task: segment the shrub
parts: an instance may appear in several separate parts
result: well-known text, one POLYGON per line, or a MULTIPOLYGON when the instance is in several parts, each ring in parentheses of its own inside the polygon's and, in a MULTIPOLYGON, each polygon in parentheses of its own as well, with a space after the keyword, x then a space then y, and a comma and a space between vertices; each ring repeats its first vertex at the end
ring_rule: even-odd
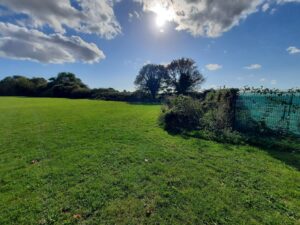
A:
POLYGON ((204 113, 203 118, 204 127, 209 130, 214 131, 225 130, 229 130, 233 129, 234 125, 235 111, 235 103, 238 90, 234 89, 222 89, 220 90, 212 90, 206 94, 205 98, 201 101, 203 108, 204 113))
POLYGON ((152 102, 159 101, 159 99, 153 99, 150 94, 144 92, 139 90, 134 92, 123 91, 121 92, 112 88, 102 88, 98 89, 93 89, 91 94, 91 98, 94 99, 103 100, 114 101, 118 101, 137 102, 152 102))
POLYGON ((213 90, 206 91, 201 94, 197 94, 197 99, 185 96, 173 97, 168 99, 163 107, 162 114, 160 120, 166 130, 177 132, 185 130, 194 130, 199 129, 216 132, 225 131, 228 135, 228 131, 233 130, 234 122, 234 107, 237 90, 233 89, 222 89, 217 91, 213 90))
POLYGON ((172 97, 167 99, 166 103, 162 108, 162 112, 160 116, 160 123, 167 131, 171 132, 176 133, 180 132, 184 130, 192 130, 200 128, 201 123, 200 119, 203 114, 201 105, 199 101, 187 96, 181 96, 176 97, 172 97))
POLYGON ((236 131, 230 130, 232 129, 227 129, 216 131, 211 131, 207 130, 203 129, 205 130, 196 131, 189 135, 198 138, 215 141, 223 143, 238 144, 244 144, 246 141, 245 137, 240 133, 236 131))
POLYGON ((72 91, 70 95, 71 98, 79 99, 83 99, 90 98, 91 96, 91 90, 86 88, 79 88, 72 90, 72 91))

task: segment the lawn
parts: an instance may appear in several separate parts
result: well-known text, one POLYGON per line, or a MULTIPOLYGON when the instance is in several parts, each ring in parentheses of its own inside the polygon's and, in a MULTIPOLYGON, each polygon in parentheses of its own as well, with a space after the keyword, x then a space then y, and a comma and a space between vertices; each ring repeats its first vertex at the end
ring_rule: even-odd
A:
POLYGON ((0 225, 55 224, 168 224, 172 225, 179 224, 300 224, 300 168, 298 152, 279 152, 248 146, 237 146, 178 136, 173 136, 162 130, 156 122, 161 106, 85 100, 26 98, 10 98, 0 98, 0 225))

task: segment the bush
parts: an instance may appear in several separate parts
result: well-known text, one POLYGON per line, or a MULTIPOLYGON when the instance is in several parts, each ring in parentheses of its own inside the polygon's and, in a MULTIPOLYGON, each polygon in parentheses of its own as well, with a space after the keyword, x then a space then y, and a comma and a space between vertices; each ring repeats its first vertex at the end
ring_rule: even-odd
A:
POLYGON ((159 119, 161 125, 168 131, 173 133, 177 133, 186 130, 194 130, 199 128, 201 123, 200 119, 201 119, 203 113, 201 105, 199 101, 187 96, 181 96, 176 97, 172 97, 168 99, 162 109, 162 113, 159 119))
POLYGON ((72 91, 70 95, 71 98, 78 99, 86 99, 91 97, 91 90, 86 88, 79 88, 72 90, 72 91))
POLYGON ((92 91, 91 98, 94 99, 102 100, 115 101, 137 102, 152 102, 159 101, 159 99, 157 100, 152 98, 151 95, 146 93, 142 91, 137 91, 133 92, 123 91, 121 92, 112 88, 101 88, 99 89, 93 89, 92 91))
POLYGON ((176 132, 180 132, 184 130, 194 130, 199 129, 216 132, 225 131, 225 129, 227 134, 229 130, 233 130, 234 122, 234 107, 237 90, 233 89, 223 89, 219 90, 210 90, 197 95, 197 99, 186 96, 170 97, 163 107, 162 114, 160 120, 166 130, 176 132))
POLYGON ((207 130, 203 129, 205 130, 196 131, 191 133, 190 136, 203 139, 210 140, 222 143, 227 143, 239 145, 239 144, 243 144, 247 141, 244 136, 240 133, 236 131, 230 130, 232 129, 227 129, 216 131, 211 131, 207 130))
POLYGON ((235 103, 238 90, 234 89, 223 89, 219 90, 212 90, 206 94, 205 98, 201 101, 203 108, 204 113, 203 118, 204 127, 209 130, 212 131, 228 130, 232 130, 234 126, 235 110, 235 103))

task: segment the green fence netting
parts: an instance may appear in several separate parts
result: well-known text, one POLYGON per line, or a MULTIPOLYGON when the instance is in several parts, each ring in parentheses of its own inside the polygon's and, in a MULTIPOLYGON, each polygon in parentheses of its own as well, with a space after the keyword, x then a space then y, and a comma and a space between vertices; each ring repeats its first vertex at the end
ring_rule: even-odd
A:
POLYGON ((237 97, 235 111, 235 126, 237 129, 248 130, 257 130, 259 127, 269 129, 273 131, 288 134, 292 134, 300 136, 300 93, 269 93, 265 94, 261 93, 246 93, 239 93, 237 97))

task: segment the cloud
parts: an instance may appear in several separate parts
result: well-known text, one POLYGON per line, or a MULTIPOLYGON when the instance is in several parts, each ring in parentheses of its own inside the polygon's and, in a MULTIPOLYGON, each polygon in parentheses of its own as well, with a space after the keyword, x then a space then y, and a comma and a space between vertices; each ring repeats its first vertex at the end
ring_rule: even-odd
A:
POLYGON ((140 14, 136 11, 132 12, 131 12, 128 14, 129 20, 130 23, 133 19, 133 18, 140 19, 140 14))
POLYGON ((262 11, 265 12, 270 8, 270 4, 269 3, 265 3, 262 7, 262 11))
POLYGON ((261 69, 262 67, 262 65, 258 64, 252 64, 243 68, 246 68, 244 69, 252 70, 261 69))
POLYGON ((79 33, 94 34, 107 39, 112 39, 121 32, 121 28, 114 14, 113 5, 117 0, 45 0, 42 1, 32 0, 21 1, 16 0, 0 0, 0 8, 4 9, 7 13, 3 14, 3 9, 0 14, 6 17, 5 21, 9 21, 9 23, 0 22, 0 51, 1 57, 26 60, 31 60, 46 63, 63 63, 78 62, 91 63, 98 62, 106 57, 104 54, 94 43, 88 43, 78 36, 68 36, 66 30, 71 30, 79 33))
POLYGON ((168 10, 173 17, 168 19, 176 23, 176 30, 184 30, 196 36, 218 37, 238 24, 250 14, 256 12, 259 5, 261 5, 261 0, 237 0, 231 1, 209 0, 135 0, 136 2, 140 2, 143 6, 144 11, 149 11, 155 13, 156 5, 161 5, 168 10))
POLYGON ((222 65, 216 64, 208 64, 206 65, 206 69, 208 69, 210 71, 214 71, 222 69, 222 65))
POLYGON ((144 11, 156 13, 158 17, 163 7, 165 12, 166 10, 167 20, 175 23, 176 27, 176 30, 181 30, 189 32, 194 36, 217 37, 221 36, 225 32, 236 26, 250 15, 260 10, 260 9, 265 12, 273 5, 278 4, 282 4, 292 2, 300 2, 300 0, 233 0, 227 1, 223 0, 133 0, 142 4, 144 11))
POLYGON ((299 54, 300 53, 300 49, 294 46, 291 46, 286 49, 289 54, 299 54))
POLYGON ((15 13, 15 15, 22 15, 26 16, 25 21, 21 21, 25 26, 38 29, 43 27, 46 25, 53 29, 56 32, 61 33, 65 33, 67 27, 81 33, 96 34, 102 37, 109 39, 113 38, 121 32, 121 28, 114 14, 113 7, 113 0, 75 0, 71 1, 67 0, 28 0, 24 1, 16 0, 0 0, 0 6, 4 6, 15 13))
POLYGON ((300 3, 300 0, 277 0, 278 5, 279 4, 290 3, 294 2, 295 3, 300 3))
MULTIPOLYGON (((121 33, 122 29, 115 15, 114 9, 114 5, 122 0, 0 0, 0 15, 4 17, 6 22, 0 25, 6 29, 0 29, 1 49, 1 56, 18 59, 28 59, 43 62, 58 63, 83 61, 81 62, 97 62, 105 57, 103 53, 94 43, 88 43, 78 36, 67 36, 71 32, 77 35, 84 34, 94 34, 106 39, 112 39, 121 33)), ((228 31, 239 24, 250 15, 260 10, 265 11, 276 5, 292 2, 299 3, 300 0, 232 0, 228 1, 214 0, 131 0, 142 4, 144 11, 157 13, 161 12, 165 12, 167 16, 166 20, 172 22, 176 25, 176 30, 185 31, 195 36, 217 37, 228 31), (163 10, 159 10, 158 5, 163 6, 163 10)), ((295 47, 289 47, 289 53, 294 54, 299 53, 299 49, 295 47)), ((140 14, 134 10, 128 17, 139 18, 140 14)))
POLYGON ((93 63, 105 58, 104 54, 95 44, 86 42, 77 36, 67 37, 61 34, 53 34, 47 35, 35 29, 30 29, 7 23, 0 22, 0 56, 9 58, 36 61, 44 63, 69 63, 79 61, 86 63, 93 63))

